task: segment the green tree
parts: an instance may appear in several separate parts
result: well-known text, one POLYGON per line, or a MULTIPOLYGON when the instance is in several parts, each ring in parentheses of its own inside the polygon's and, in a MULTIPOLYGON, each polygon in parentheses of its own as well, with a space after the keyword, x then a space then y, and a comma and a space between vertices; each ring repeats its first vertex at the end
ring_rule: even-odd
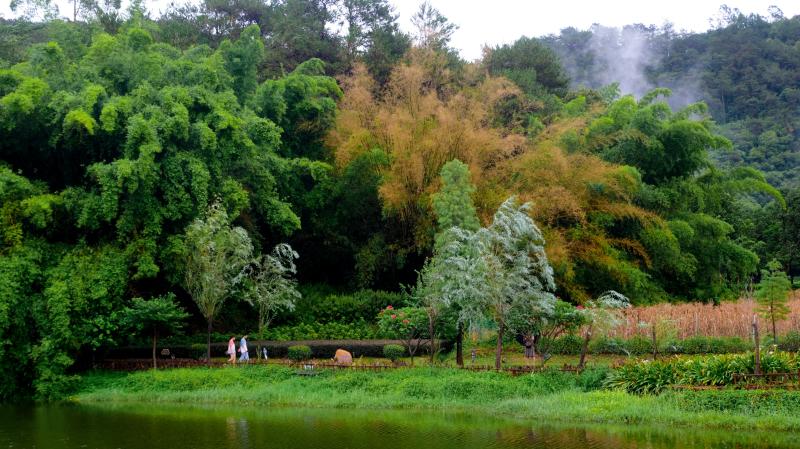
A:
POLYGON ((416 30, 416 41, 419 46, 428 49, 437 51, 446 50, 453 35, 458 28, 458 26, 452 23, 435 8, 428 0, 420 4, 418 11, 412 16, 411 21, 416 30))
POLYGON ((259 332, 263 333, 276 314, 281 311, 290 311, 294 310, 296 300, 301 296, 297 289, 297 282, 294 278, 297 272, 294 260, 298 258, 298 254, 287 244, 278 244, 270 254, 266 254, 255 260, 247 266, 248 283, 245 287, 244 299, 257 308, 259 315, 259 332))
POLYGON ((207 357, 210 364, 211 350, 211 333, 213 321, 220 311, 224 303, 246 276, 245 267, 251 262, 253 247, 247 232, 242 227, 232 227, 227 214, 219 202, 215 201, 208 208, 203 218, 196 219, 187 227, 185 240, 186 258, 184 285, 207 322, 207 357))
POLYGON ((432 195, 433 209, 436 215, 437 221, 438 234, 443 234, 451 228, 456 227, 470 231, 476 231, 480 226, 477 215, 471 196, 474 192, 475 188, 470 179, 469 167, 457 158, 443 165, 440 173, 442 186, 439 191, 432 195))
POLYGON ((174 294, 171 293, 146 300, 142 298, 133 298, 131 306, 123 309, 123 321, 131 328, 137 331, 151 333, 152 337, 152 352, 153 368, 157 370, 157 343, 159 336, 180 331, 183 327, 184 321, 190 316, 183 309, 176 305, 174 294))
POLYGON ((423 267, 419 274, 414 295, 423 306, 429 317, 429 333, 435 336, 435 325, 438 319, 448 308, 453 309, 448 315, 456 318, 456 360, 459 365, 463 365, 463 334, 464 322, 460 313, 460 302, 465 299, 451 293, 458 289, 457 283, 462 282, 459 278, 461 268, 451 263, 445 263, 443 259, 459 256, 451 253, 448 243, 453 238, 452 229, 456 228, 463 231, 474 232, 478 230, 480 225, 471 196, 476 189, 471 183, 469 169, 467 165, 458 160, 454 159, 443 166, 440 172, 442 186, 438 192, 432 195, 433 210, 437 218, 437 231, 433 256, 423 267))
POLYGON ((787 304, 792 288, 787 275, 782 269, 779 263, 773 260, 767 266, 767 270, 762 270, 762 280, 758 283, 756 291, 757 311, 764 319, 770 320, 772 331, 774 344, 778 343, 776 328, 776 322, 783 320, 788 316, 790 310, 787 304))
POLYGON ((569 80, 560 63, 555 53, 538 39, 522 37, 513 43, 496 47, 487 52, 483 62, 491 75, 507 77, 520 87, 525 94, 535 97, 540 97, 548 93, 561 95, 565 94, 569 84, 569 80))
POLYGON ((234 41, 223 41, 220 45, 219 49, 225 61, 225 68, 233 78, 233 89, 241 103, 245 103, 248 98, 254 94, 258 85, 258 67, 261 63, 264 56, 264 46, 258 25, 250 25, 242 31, 238 39, 234 41))

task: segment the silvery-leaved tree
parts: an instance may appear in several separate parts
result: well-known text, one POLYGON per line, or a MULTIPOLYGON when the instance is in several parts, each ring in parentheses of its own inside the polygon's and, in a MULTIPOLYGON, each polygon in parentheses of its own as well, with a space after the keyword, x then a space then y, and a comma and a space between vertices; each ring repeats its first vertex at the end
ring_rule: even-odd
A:
POLYGON ((433 255, 420 270, 417 283, 411 294, 418 305, 425 309, 428 316, 428 332, 431 337, 431 346, 430 357, 432 363, 434 354, 434 345, 439 320, 456 327, 456 358, 458 365, 463 365, 462 346, 464 321, 461 316, 460 306, 466 291, 462 288, 465 272, 458 262, 462 260, 464 246, 450 245, 452 241, 461 239, 477 230, 480 225, 471 196, 475 189, 470 180, 470 174, 468 166, 457 159, 445 163, 440 172, 441 184, 440 190, 432 196, 432 204, 437 220, 437 230, 433 255))
POLYGON ((231 226, 228 215, 219 201, 214 201, 208 208, 204 216, 196 219, 187 227, 185 239, 186 251, 186 262, 184 282, 187 291, 197 305, 201 313, 207 322, 207 356, 210 364, 210 337, 214 318, 218 315, 225 301, 246 276, 246 268, 252 261, 253 246, 247 233, 243 228, 231 226))
POLYGON ((450 300, 461 300, 463 317, 474 322, 488 316, 496 325, 498 333, 494 367, 500 369, 503 346, 503 338, 507 331, 514 331, 518 323, 530 322, 537 317, 551 312, 555 303, 555 284, 552 270, 544 250, 545 242, 541 232, 527 213, 531 204, 519 205, 515 197, 511 197, 502 204, 494 216, 492 224, 473 233, 458 229, 452 229, 454 238, 446 244, 444 250, 450 255, 441 263, 449 268, 441 275, 442 289, 450 300))
POLYGON ((595 299, 587 302, 583 307, 581 311, 585 319, 586 328, 578 366, 582 369, 585 365, 585 361, 589 343, 595 331, 603 332, 613 328, 619 325, 621 321, 621 311, 631 306, 630 300, 625 296, 615 291, 611 290, 605 292, 595 299))
POLYGON ((259 332, 262 333, 279 311, 294 311, 296 300, 302 297, 297 288, 295 259, 300 256, 287 244, 277 244, 270 254, 265 254, 253 261, 247 268, 247 283, 244 293, 244 299, 259 310, 259 332))

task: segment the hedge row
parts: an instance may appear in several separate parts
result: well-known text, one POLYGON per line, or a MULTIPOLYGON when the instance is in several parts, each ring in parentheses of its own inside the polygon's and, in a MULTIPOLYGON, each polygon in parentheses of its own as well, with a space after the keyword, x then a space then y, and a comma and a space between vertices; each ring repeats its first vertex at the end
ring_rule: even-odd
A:
MULTIPOLYGON (((698 336, 681 340, 660 342, 658 352, 662 354, 718 354, 739 353, 753 350, 752 343, 737 337, 704 337, 698 336)), ((589 350, 591 354, 639 355, 651 354, 653 350, 652 340, 641 336, 636 336, 629 339, 615 338, 596 338, 589 342, 589 350)), ((576 355, 580 353, 584 341, 576 335, 566 335, 549 342, 543 342, 541 347, 551 354, 576 355)), ((797 346, 800 346, 800 338, 798 338, 797 346)))
MULTIPOLYGON (((403 345, 402 341, 394 340, 313 340, 291 341, 268 341, 254 340, 247 343, 252 358, 256 358, 256 352, 266 346, 269 358, 286 358, 289 346, 302 345, 310 346, 312 353, 312 357, 320 359, 333 357, 337 349, 343 349, 349 351, 355 358, 362 357, 373 357, 380 358, 384 357, 384 345, 403 345)), ((105 354, 105 358, 112 359, 147 358, 151 357, 152 347, 124 347, 111 349, 105 354)), ((170 353, 178 358, 203 358, 206 354, 206 345, 195 344, 191 345, 168 346, 170 353)), ((212 357, 226 357, 227 343, 214 343, 211 348, 212 357)), ((418 354, 427 354, 429 345, 423 343, 420 348, 418 354)), ((450 349, 446 342, 441 342, 445 350, 450 349)), ((165 347, 159 346, 159 353, 165 347)))

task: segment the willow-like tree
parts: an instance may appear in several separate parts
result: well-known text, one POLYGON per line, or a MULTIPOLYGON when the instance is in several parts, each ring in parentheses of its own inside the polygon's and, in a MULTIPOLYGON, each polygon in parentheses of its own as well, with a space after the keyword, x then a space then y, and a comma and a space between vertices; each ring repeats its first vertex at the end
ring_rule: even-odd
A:
POLYGON ((587 302, 582 309, 585 323, 584 341, 581 351, 578 368, 584 368, 589 343, 595 331, 604 331, 615 327, 621 322, 620 311, 631 306, 630 300, 622 294, 612 290, 602 294, 597 298, 587 302))
POLYGON ((437 221, 437 233, 435 239, 434 255, 425 265, 420 274, 415 294, 429 314, 429 334, 435 335, 434 325, 439 316, 448 308, 452 308, 451 316, 456 317, 456 361, 459 366, 463 366, 463 331, 465 322, 461 314, 461 304, 464 300, 463 291, 453 295, 448 294, 460 282, 459 278, 463 273, 459 267, 442 261, 449 257, 458 257, 447 244, 456 237, 451 230, 454 228, 470 232, 476 232, 481 226, 471 196, 476 190, 470 179, 469 167, 457 158, 443 165, 440 175, 442 185, 440 191, 432 195, 432 203, 437 221))
POLYGON ((511 197, 502 204, 495 214, 491 225, 472 233, 454 228, 457 237, 448 247, 454 256, 449 260, 453 267, 461 267, 463 272, 459 277, 460 285, 452 288, 462 290, 469 300, 463 304, 465 316, 477 317, 488 317, 497 325, 497 341, 495 357, 495 367, 500 370, 503 350, 503 339, 507 331, 514 331, 514 323, 531 322, 535 317, 550 313, 555 303, 553 270, 544 251, 544 239, 540 231, 528 214, 530 203, 519 205, 515 197, 511 197))
POLYGON ((278 312, 283 310, 290 311, 294 310, 295 302, 301 295, 297 289, 297 282, 294 277, 297 271, 294 260, 298 258, 298 253, 287 244, 278 244, 270 254, 266 254, 255 260, 247 267, 248 283, 245 293, 245 300, 258 309, 259 317, 259 332, 263 332, 278 312))
POLYGON ((214 320, 220 311, 225 301, 246 276, 245 268, 251 262, 253 247, 247 232, 243 228, 231 226, 228 215, 219 202, 214 202, 208 208, 205 217, 194 220, 188 227, 186 233, 186 249, 185 286, 207 323, 207 357, 210 364, 211 352, 211 332, 214 320))

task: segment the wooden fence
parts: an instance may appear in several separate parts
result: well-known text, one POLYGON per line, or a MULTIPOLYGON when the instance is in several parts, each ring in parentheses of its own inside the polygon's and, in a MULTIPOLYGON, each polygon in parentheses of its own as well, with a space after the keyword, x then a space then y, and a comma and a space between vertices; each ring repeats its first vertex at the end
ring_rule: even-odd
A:
MULTIPOLYGON (((358 364, 341 364, 325 361, 293 362, 280 359, 253 359, 245 363, 237 362, 236 366, 249 365, 262 365, 266 364, 287 366, 305 371, 313 371, 327 369, 345 369, 371 371, 382 371, 401 368, 406 368, 410 366, 402 362, 396 364, 382 363, 358 364)), ((116 371, 128 371, 147 370, 153 367, 152 359, 108 359, 96 363, 94 367, 98 369, 116 371)), ((546 367, 527 365, 506 366, 497 371, 493 365, 469 365, 459 368, 469 371, 496 371, 508 373, 515 376, 552 370, 552 367, 546 367)), ((158 369, 168 369, 198 367, 204 367, 210 365, 204 360, 177 358, 158 359, 158 369)), ((580 373, 578 366, 564 365, 557 370, 564 372, 580 373)), ((218 368, 229 365, 228 361, 212 360, 210 366, 218 368)))

